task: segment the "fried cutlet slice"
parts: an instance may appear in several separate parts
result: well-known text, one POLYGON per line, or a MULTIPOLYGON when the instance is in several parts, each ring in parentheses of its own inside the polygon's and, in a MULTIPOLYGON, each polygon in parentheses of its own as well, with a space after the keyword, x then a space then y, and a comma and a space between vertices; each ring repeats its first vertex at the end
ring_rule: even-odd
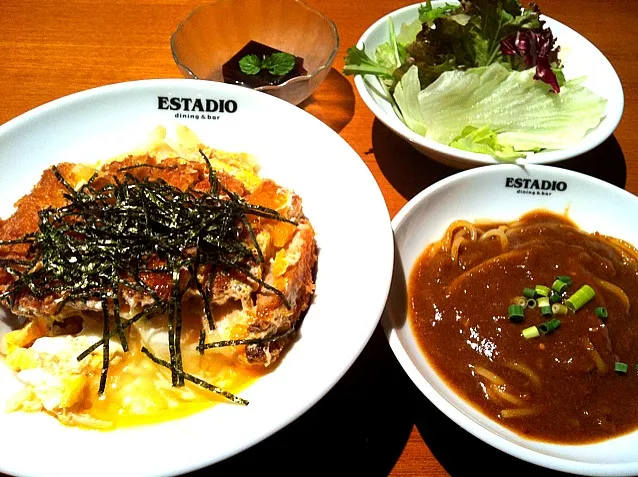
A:
MULTIPOLYGON (((314 291, 313 271, 317 258, 314 228, 303 214, 300 196, 270 180, 259 178, 254 161, 248 155, 223 153, 197 143, 174 147, 168 144, 160 130, 160 138, 147 150, 119 157, 97 166, 62 163, 57 166, 58 175, 48 168, 31 192, 18 201, 13 215, 0 223, 0 240, 14 240, 38 230, 38 212, 49 207, 56 208, 64 206, 69 200, 64 195, 70 193, 60 179, 60 175, 72 187, 78 189, 95 174, 91 184, 96 189, 123 180, 124 174, 131 174, 140 180, 161 180, 183 191, 206 191, 210 186, 207 165, 202 159, 200 149, 209 159, 226 194, 232 193, 249 203, 270 208, 296 224, 259 217, 250 217, 251 225, 264 257, 263 263, 251 269, 252 275, 269 285, 269 289, 256 280, 236 271, 201 269, 198 279, 203 284, 212 276, 211 292, 208 297, 214 320, 212 328, 203 313, 202 298, 193 281, 183 295, 183 304, 198 310, 201 317, 199 321, 207 342, 215 341, 257 339, 280 335, 280 339, 233 348, 232 353, 243 363, 268 365, 276 361, 295 334, 286 332, 294 329, 303 312, 307 309, 314 291), (162 167, 137 167, 144 164, 162 167)), ((49 335, 63 333, 70 320, 94 315, 101 310, 101 302, 98 298, 72 299, 53 293, 41 296, 31 293, 23 293, 3 302, 16 314, 38 323, 39 334, 49 335)), ((125 318, 132 316, 151 304, 150 294, 127 288, 119 290, 120 314, 125 318)), ((149 274, 143 277, 144 283, 158 296, 165 298, 171 294, 172 282, 167 274, 149 274)), ((28 256, 28 244, 0 246, 0 259, 17 259, 28 256)), ((6 268, 0 268, 0 293, 8 289, 16 277, 6 268)), ((28 348, 37 337, 27 333, 28 339, 17 344, 28 348)), ((15 344, 17 336, 10 334, 5 339, 5 353, 7 341, 15 344)), ((157 344, 155 351, 161 354, 166 346, 157 344)), ((138 323, 143 336, 145 325, 138 323)))

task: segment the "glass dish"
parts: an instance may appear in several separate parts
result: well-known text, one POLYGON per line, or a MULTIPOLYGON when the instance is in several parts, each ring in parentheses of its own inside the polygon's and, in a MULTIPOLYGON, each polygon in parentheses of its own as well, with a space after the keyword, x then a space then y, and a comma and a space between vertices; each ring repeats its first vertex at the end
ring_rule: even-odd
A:
POLYGON ((222 66, 251 40, 259 42, 281 51, 303 58, 306 75, 294 77, 278 85, 267 85, 254 88, 297 105, 310 96, 327 75, 333 62, 339 46, 339 36, 334 22, 298 0, 217 0, 197 7, 178 27, 171 38, 172 54, 177 65, 186 78, 209 80, 223 82, 222 66))

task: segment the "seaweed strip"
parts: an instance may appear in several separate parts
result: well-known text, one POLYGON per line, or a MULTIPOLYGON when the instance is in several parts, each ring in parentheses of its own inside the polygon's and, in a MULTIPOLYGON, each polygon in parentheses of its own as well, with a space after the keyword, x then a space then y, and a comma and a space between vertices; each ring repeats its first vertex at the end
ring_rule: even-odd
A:
POLYGON ((187 373, 183 371, 172 368, 171 364, 153 355, 146 347, 142 347, 141 351, 149 357, 154 362, 169 369, 181 375, 184 379, 192 382, 202 387, 222 396, 235 403, 243 405, 249 405, 248 401, 203 380, 187 373))
POLYGON ((102 395, 105 391, 109 365, 110 361, 110 343, 108 337, 110 332, 109 328, 108 305, 106 298, 103 298, 101 303, 103 315, 103 329, 102 366, 98 394, 102 395))
POLYGON ((117 334, 124 350, 129 350, 124 330, 143 317, 168 312, 169 344, 174 385, 183 385, 188 376, 181 367, 182 297, 190 287, 195 287, 202 298, 209 328, 214 330, 214 319, 210 305, 210 298, 214 276, 221 269, 238 271, 280 297, 289 309, 290 305, 282 292, 253 275, 250 267, 265 260, 246 214, 293 223, 274 210, 250 204, 223 186, 205 153, 199 150, 208 168, 209 192, 183 191, 160 179, 138 179, 128 171, 139 168, 173 169, 177 167, 140 164, 119 168, 124 177, 111 177, 112 182, 96 189, 93 185, 98 176, 96 172, 77 192, 54 165, 51 170, 66 190, 64 196, 70 203, 57 209, 50 207, 38 212, 38 231, 10 241, 0 241, 0 247, 28 243, 27 259, 1 259, 0 265, 15 278, 0 298, 14 307, 16 300, 27 292, 38 298, 53 295, 60 295, 59 310, 71 301, 97 299, 101 301, 104 325, 102 338, 76 357, 81 361, 102 345, 103 364, 100 380, 100 393, 104 392, 108 374, 109 340, 117 334), (150 307, 126 321, 120 315, 120 294, 132 290, 154 300, 150 307), (173 283, 170 299, 163 300, 141 274, 170 275, 173 283), (211 266, 206 283, 201 283, 197 276, 200 266, 211 266), (191 270, 190 277, 182 292, 179 273, 183 270, 191 270), (110 328, 110 300, 112 300, 114 327, 110 328), (150 264, 149 257, 156 257, 161 261, 150 264), (249 244, 242 236, 249 236, 249 244))
POLYGON ((291 328, 282 333, 260 338, 255 338, 219 341, 210 343, 205 343, 200 334, 200 340, 196 349, 201 353, 207 349, 212 349, 224 347, 243 345, 263 344, 266 343, 280 340, 291 334, 295 331, 295 328, 291 328))

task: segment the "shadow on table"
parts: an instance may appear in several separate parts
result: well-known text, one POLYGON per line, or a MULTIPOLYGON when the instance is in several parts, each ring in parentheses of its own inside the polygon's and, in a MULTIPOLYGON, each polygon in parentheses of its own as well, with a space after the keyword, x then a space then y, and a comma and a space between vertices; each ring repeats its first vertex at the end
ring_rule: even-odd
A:
POLYGON ((338 134, 353 118, 355 109, 355 98, 353 88, 350 82, 339 72, 333 67, 324 80, 313 94, 299 105, 300 108, 313 115, 333 129, 338 134))
POLYGON ((499 476, 532 475, 536 477, 555 477, 571 475, 537 466, 518 459, 496 449, 475 437, 457 425, 440 411, 424 396, 419 395, 414 405, 414 409, 419 411, 414 416, 417 428, 427 446, 438 461, 452 477, 471 476, 479 475, 484 471, 491 476, 499 476))
MULTIPOLYGON (((403 405, 400 392, 405 389, 411 389, 412 385, 396 360, 380 327, 377 327, 370 341, 360 356, 339 383, 317 404, 294 422, 274 435, 249 449, 216 465, 191 473, 187 477, 201 477, 211 475, 331 475, 362 475, 368 477, 387 476, 401 455, 414 424, 411 406, 403 405)), ((316 364, 321 367, 321 357, 317 356, 316 364)), ((330 344, 326 343, 326 353, 330 353, 330 344)))
POLYGON ((613 135, 597 147, 575 158, 556 163, 554 165, 567 169, 583 173, 600 179, 624 189, 626 184, 627 172, 625 159, 621 147, 613 135))
MULTIPOLYGON (((372 136, 373 151, 383 174, 396 190, 408 201, 422 190, 436 182, 460 171, 459 169, 446 166, 435 161, 417 151, 407 142, 401 138, 375 118, 373 125, 372 136)), ((627 171, 623 152, 614 136, 610 136, 608 139, 592 150, 572 159, 555 163, 553 165, 583 173, 598 178, 621 188, 625 188, 627 171)))
POLYGON ((408 143, 377 119, 374 119, 372 130, 372 146, 378 164, 385 177, 400 194, 408 201, 422 190, 438 181, 459 171, 458 169, 446 166, 433 160, 417 151, 408 143))

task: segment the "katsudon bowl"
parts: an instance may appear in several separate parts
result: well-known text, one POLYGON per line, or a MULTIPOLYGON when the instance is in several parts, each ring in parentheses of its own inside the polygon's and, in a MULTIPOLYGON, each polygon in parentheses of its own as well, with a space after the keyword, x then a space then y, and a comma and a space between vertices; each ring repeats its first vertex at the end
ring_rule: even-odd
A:
MULTIPOLYGON (((179 475, 221 461, 261 441, 298 418, 322 398, 343 375, 363 349, 379 321, 390 284, 393 259, 392 232, 387 207, 374 178, 356 152, 329 127, 302 110, 282 100, 246 88, 215 82, 174 79, 140 81, 105 86, 64 97, 28 112, 0 126, 0 217, 11 216, 15 202, 31 190, 45 169, 62 162, 93 164, 139 149, 161 125, 169 134, 184 126, 196 134, 202 144, 227 152, 246 153, 259 167, 259 175, 293 191, 301 198, 304 213, 315 229, 318 256, 313 297, 297 335, 277 364, 236 394, 250 403, 246 407, 225 400, 180 417, 179 409, 146 424, 126 426, 106 431, 66 426, 45 412, 5 412, 5 405, 23 386, 0 356, 0 474, 35 477, 57 475, 73 477, 112 475, 116 466, 118 474, 136 476, 179 475), (352 299, 367 295, 366 301, 352 299), (365 275, 366 280, 352 279, 365 275)), ((0 336, 20 326, 21 322, 2 308, 0 312, 0 336)))
MULTIPOLYGON (((614 322, 596 317, 593 310, 604 298, 610 316, 618 316, 622 312, 611 311, 616 301, 605 292, 603 280, 590 280, 597 294, 586 306, 565 316, 542 317, 537 308, 525 307, 523 324, 507 318, 511 295, 523 295, 524 289, 516 282, 520 272, 531 281, 524 286, 535 287, 534 279, 543 275, 533 267, 533 255, 507 272, 504 284, 496 272, 508 264, 514 235, 525 224, 511 225, 525 214, 539 209, 571 221, 584 232, 616 237, 629 263, 635 263, 638 223, 626 218, 638 214, 638 197, 600 180, 578 173, 542 165, 485 167, 458 173, 425 189, 406 204, 392 221, 395 237, 395 263, 393 280, 382 323, 392 349, 405 371, 425 397, 453 421, 478 438, 502 451, 534 464, 562 471, 588 475, 636 475, 638 471, 638 431, 626 426, 620 435, 599 433, 596 440, 585 435, 585 421, 581 420, 584 433, 578 434, 578 420, 561 436, 546 436, 541 426, 562 419, 562 406, 548 399, 524 425, 528 433, 522 432, 507 419, 520 419, 533 406, 536 389, 547 389, 551 383, 553 368, 541 373, 532 360, 517 370, 529 374, 521 383, 530 386, 514 396, 517 384, 498 366, 514 352, 523 365, 531 348, 551 352, 560 341, 567 346, 574 340, 568 333, 577 326, 589 326, 592 347, 581 346, 574 356, 591 356, 584 372, 633 387, 638 379, 635 363, 624 354, 629 369, 614 371, 615 360, 595 362, 595 332, 607 329, 618 361, 623 361, 623 341, 632 335, 631 325, 617 333, 613 331, 614 322), (481 234, 473 243, 469 223, 509 223, 508 228, 494 229, 491 239, 497 258, 481 269, 470 265, 472 259, 464 254, 471 244, 480 242, 481 234), (477 284, 466 280, 457 291, 444 276, 440 281, 417 281, 455 267, 454 260, 467 267, 464 279, 478 278, 477 284), (450 255, 435 263, 433 257, 420 268, 418 264, 427 246, 443 239, 448 248, 429 249, 429 258, 438 250, 450 255), (527 327, 542 331, 537 325, 555 318, 563 322, 551 333, 539 336, 522 333, 527 327), (425 295, 448 294, 453 303, 453 315, 446 314, 445 302, 418 296, 417 284, 425 295), (465 292, 475 303, 472 314, 488 311, 486 323, 475 321, 461 297, 465 292), (456 242, 456 234, 445 237, 448 228, 455 220, 468 230, 466 237, 456 242), (489 413, 489 400, 499 409, 522 408, 526 411, 489 413), (460 372, 472 384, 467 389, 451 373, 460 372), (477 363, 464 362, 469 349, 474 349, 477 363), (441 336, 449 340, 452 350, 436 339, 441 336), (506 335, 514 338, 502 344, 498 338, 506 335), (490 335, 491 326, 499 331, 490 335)), ((600 418, 602 424, 622 421, 636 415, 635 399, 622 395, 611 387, 603 393, 611 402, 623 400, 626 412, 600 418)), ((593 396, 557 371, 562 381, 553 385, 569 391, 569 400, 579 404, 593 396)), ((554 238, 548 228, 536 233, 538 246, 554 247, 554 238)), ((542 257, 552 272, 559 255, 565 255, 556 244, 555 252, 542 257)), ((577 270, 571 274, 573 287, 580 287, 583 275, 577 270)), ((568 287, 560 302, 576 291, 568 287)), ((626 287, 630 302, 637 292, 626 287)), ((562 275, 565 270, 555 269, 555 275, 562 275)))

